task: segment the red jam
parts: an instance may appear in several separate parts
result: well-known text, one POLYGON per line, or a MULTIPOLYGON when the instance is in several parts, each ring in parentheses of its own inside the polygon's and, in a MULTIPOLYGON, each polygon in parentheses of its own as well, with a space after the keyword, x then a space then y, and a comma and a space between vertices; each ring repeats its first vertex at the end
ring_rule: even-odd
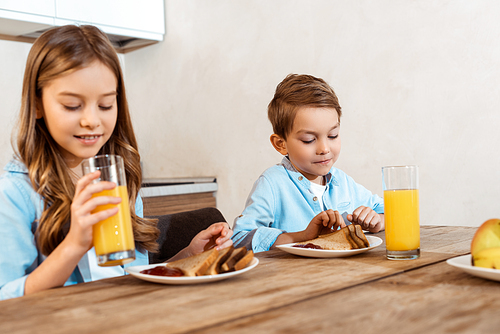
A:
POLYGON ((306 243, 308 244, 297 244, 292 246, 292 247, 303 248, 318 249, 322 249, 322 247, 311 243, 306 243))
POLYGON ((157 266, 153 268, 140 271, 140 273, 145 274, 160 276, 178 277, 183 276, 183 275, 182 271, 173 268, 169 268, 165 266, 157 266))

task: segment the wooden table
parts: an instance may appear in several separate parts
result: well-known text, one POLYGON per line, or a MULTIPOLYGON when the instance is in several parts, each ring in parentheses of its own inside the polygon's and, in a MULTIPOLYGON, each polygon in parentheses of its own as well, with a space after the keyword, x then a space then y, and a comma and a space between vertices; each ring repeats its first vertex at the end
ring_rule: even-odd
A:
MULTIPOLYGON (((407 261, 390 261, 385 258, 385 244, 368 252, 353 257, 338 259, 319 259, 299 257, 277 250, 257 254, 261 263, 253 270, 227 280, 207 284, 176 286, 151 283, 127 276, 50 290, 23 297, 0 302, 0 333, 182 333, 188 332, 203 333, 264 333, 268 332, 299 333, 500 333, 500 283, 471 276, 447 264, 446 259, 469 253, 470 243, 476 228, 427 226, 421 228, 421 259, 407 261)), ((380 238, 384 239, 384 233, 377 233, 380 238)))

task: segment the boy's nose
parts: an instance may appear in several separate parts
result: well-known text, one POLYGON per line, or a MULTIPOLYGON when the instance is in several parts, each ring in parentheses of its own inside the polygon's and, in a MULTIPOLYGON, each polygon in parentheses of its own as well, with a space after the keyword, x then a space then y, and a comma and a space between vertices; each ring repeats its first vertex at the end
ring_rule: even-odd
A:
POLYGON ((318 141, 317 152, 318 155, 324 155, 328 153, 329 153, 330 149, 326 142, 322 141, 318 141))

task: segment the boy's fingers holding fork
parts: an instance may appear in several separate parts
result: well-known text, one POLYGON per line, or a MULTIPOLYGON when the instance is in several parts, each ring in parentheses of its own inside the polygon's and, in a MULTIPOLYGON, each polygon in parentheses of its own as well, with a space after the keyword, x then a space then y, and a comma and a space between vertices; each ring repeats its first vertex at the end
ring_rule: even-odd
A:
POLYGON ((340 227, 344 227, 346 226, 342 216, 339 212, 335 210, 335 211, 331 209, 325 211, 328 216, 328 225, 324 225, 331 229, 336 230, 340 227))

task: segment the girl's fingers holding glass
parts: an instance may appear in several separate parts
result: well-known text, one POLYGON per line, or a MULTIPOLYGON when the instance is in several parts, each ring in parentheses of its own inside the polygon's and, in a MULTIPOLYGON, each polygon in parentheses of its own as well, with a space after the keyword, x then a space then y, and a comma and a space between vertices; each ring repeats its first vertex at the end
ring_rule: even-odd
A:
POLYGON ((121 197, 109 196, 97 196, 92 198, 86 202, 90 204, 89 205, 93 207, 93 209, 97 208, 97 206, 108 205, 116 205, 120 203, 121 203, 122 199, 121 197))
POLYGON ((97 206, 109 204, 117 204, 121 203, 122 199, 121 197, 109 196, 96 196, 91 199, 92 203, 96 205, 97 206))
POLYGON ((105 205, 115 205, 119 204, 123 200, 119 197, 109 196, 99 196, 91 198, 78 207, 74 207, 74 213, 79 216, 90 215, 97 207, 105 205))
POLYGON ((83 190, 83 189, 93 181, 99 178, 100 174, 100 171, 96 171, 85 175, 82 177, 77 181, 75 191, 76 193, 83 190))
POLYGON ((112 208, 97 212, 87 217, 86 222, 87 224, 92 225, 92 226, 101 221, 111 217, 117 214, 119 210, 117 207, 113 207, 115 208, 112 208))
POLYGON ((112 216, 116 215, 119 211, 117 207, 112 208, 108 209, 91 214, 90 212, 79 212, 72 214, 71 222, 71 226, 67 237, 75 243, 80 245, 85 248, 86 247, 90 249, 92 246, 92 228, 95 224, 112 216))
POLYGON ((90 184, 84 189, 93 194, 98 193, 105 190, 110 190, 114 189, 117 185, 116 183, 108 181, 99 181, 101 182, 90 184))
MULTIPOLYGON (((91 199, 93 195, 94 195, 106 190, 111 190, 115 188, 116 184, 112 182, 106 181, 102 181, 94 184, 87 184, 79 193, 75 192, 75 196, 73 202, 77 205, 81 205, 91 199)), ((101 196, 95 196, 96 198, 101 196)))

